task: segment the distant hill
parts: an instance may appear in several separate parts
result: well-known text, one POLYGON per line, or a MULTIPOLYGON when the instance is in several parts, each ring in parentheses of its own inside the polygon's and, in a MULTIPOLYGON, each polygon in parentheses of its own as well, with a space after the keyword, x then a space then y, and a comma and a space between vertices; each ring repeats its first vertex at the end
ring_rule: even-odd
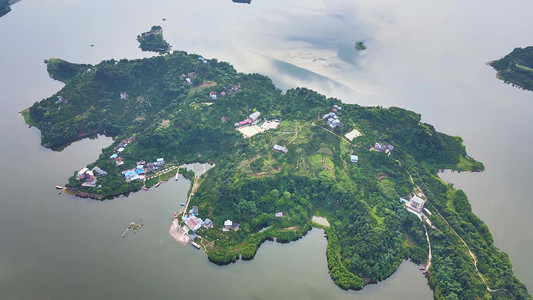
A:
POLYGON ((497 77, 505 82, 533 92, 533 46, 522 48, 515 48, 512 52, 501 59, 489 62, 488 64, 498 71, 497 77))

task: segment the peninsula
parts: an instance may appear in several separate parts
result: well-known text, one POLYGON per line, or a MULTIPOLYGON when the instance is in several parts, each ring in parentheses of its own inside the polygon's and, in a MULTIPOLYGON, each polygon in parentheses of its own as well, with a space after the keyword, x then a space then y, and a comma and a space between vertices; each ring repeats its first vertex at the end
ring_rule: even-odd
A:
POLYGON ((136 37, 140 44, 139 47, 144 51, 149 51, 161 53, 165 53, 169 51, 171 47, 169 43, 164 40, 163 35, 163 30, 161 26, 152 26, 150 31, 142 33, 142 34, 136 37))
POLYGON ((498 60, 488 62, 488 64, 498 71, 497 74, 497 78, 504 81, 506 83, 514 85, 512 86, 517 86, 523 89, 533 91, 533 46, 522 48, 516 48, 509 54, 498 60))
POLYGON ((330 276, 342 289, 358 289, 391 276, 405 258, 422 265, 436 299, 464 299, 499 298, 531 299, 525 287, 514 275, 508 256, 496 248, 487 226, 473 214, 465 193, 442 181, 437 174, 440 169, 483 171, 483 165, 467 155, 462 139, 439 132, 433 126, 422 122, 419 114, 399 108, 366 107, 342 102, 305 88, 296 88, 282 92, 264 75, 239 73, 228 63, 176 50, 172 54, 133 60, 107 60, 95 65, 70 63, 60 59, 50 59, 47 65, 49 76, 66 84, 62 89, 50 97, 37 102, 23 112, 26 122, 40 129, 44 147, 57 146, 94 133, 116 137, 114 143, 103 150, 98 159, 74 172, 67 185, 71 192, 100 199, 152 187, 180 172, 193 181, 189 198, 182 211, 174 214, 173 227, 182 227, 186 236, 207 253, 209 260, 217 264, 227 264, 240 259, 251 260, 264 240, 287 242, 300 238, 313 226, 324 228, 328 237, 327 256, 330 276), (209 163, 214 166, 201 177, 177 166, 192 162, 209 163), (312 222, 314 215, 325 217, 330 225, 326 226, 312 222))

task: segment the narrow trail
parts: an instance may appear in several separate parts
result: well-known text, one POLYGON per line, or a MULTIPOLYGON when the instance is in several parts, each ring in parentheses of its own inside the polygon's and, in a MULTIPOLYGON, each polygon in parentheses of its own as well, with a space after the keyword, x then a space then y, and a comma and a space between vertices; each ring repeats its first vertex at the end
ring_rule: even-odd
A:
POLYGON ((341 139, 347 142, 351 145, 351 141, 350 141, 346 138, 337 134, 332 131, 326 129, 318 125, 314 124, 316 126, 320 128, 329 133, 334 135, 340 139, 341 139))
POLYGON ((432 255, 431 244, 426 224, 424 224, 425 231, 428 244, 429 251, 428 254, 428 262, 426 266, 426 270, 427 270, 431 267, 432 255))
POLYGON ((295 136, 289 141, 287 145, 289 145, 297 138, 299 133, 299 129, 297 129, 296 132, 295 136))
POLYGON ((200 178, 199 176, 195 174, 195 176, 193 186, 189 195, 185 206, 183 210, 182 211, 184 215, 187 212, 188 206, 192 197, 196 191, 199 185, 198 179, 200 178))

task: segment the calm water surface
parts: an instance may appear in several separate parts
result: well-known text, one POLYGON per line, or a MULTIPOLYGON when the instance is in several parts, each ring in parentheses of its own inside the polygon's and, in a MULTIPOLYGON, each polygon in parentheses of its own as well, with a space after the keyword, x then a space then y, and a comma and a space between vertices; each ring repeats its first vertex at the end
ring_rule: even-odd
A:
POLYGON ((221 267, 210 264, 201 252, 176 244, 167 233, 171 215, 185 199, 189 184, 186 180, 172 181, 148 192, 141 192, 109 201, 100 202, 58 195, 53 187, 64 182, 76 170, 95 160, 102 149, 113 141, 109 138, 87 139, 73 144, 59 153, 40 147, 40 132, 25 125, 18 111, 59 90, 63 85, 48 78, 43 58, 58 57, 74 62, 97 63, 104 59, 136 58, 152 56, 139 50, 135 37, 156 23, 163 26, 166 39, 177 49, 229 61, 240 71, 268 74, 279 88, 306 86, 349 103, 404 107, 421 113, 424 121, 449 134, 462 136, 470 154, 485 163, 486 172, 475 174, 445 172, 441 177, 467 192, 475 213, 486 222, 494 236, 496 245, 509 254, 517 276, 533 290, 533 233, 528 229, 532 227, 533 202, 529 190, 533 161, 529 157, 533 149, 533 93, 519 90, 496 80, 494 71, 483 63, 503 56, 515 47, 530 44, 533 4, 529 1, 438 3, 423 1, 399 1, 381 4, 374 1, 272 1, 255 1, 250 5, 233 4, 230 0, 189 1, 169 0, 152 1, 130 0, 103 1, 25 0, 13 6, 13 11, 0 19, 0 102, 0 277, 0 299, 144 298, 297 299, 432 299, 424 278, 413 264, 404 263, 390 279, 359 292, 345 292, 336 287, 328 277, 325 253, 326 242, 322 230, 313 230, 302 240, 286 245, 265 242, 254 260, 221 267), (142 219, 145 225, 139 232, 120 238, 129 221, 142 219), (355 40, 364 40, 369 50, 359 53, 352 49, 355 40))

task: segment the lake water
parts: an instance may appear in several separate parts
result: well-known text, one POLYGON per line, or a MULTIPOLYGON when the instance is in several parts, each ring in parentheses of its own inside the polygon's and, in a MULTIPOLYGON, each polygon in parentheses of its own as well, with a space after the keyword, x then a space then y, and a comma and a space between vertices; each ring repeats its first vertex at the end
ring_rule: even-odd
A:
POLYGON ((163 26, 165 38, 176 49, 229 61, 241 72, 256 72, 269 75, 280 89, 305 86, 347 102, 365 105, 399 106, 421 113, 423 121, 433 124, 438 130, 463 137, 469 154, 486 164, 486 172, 473 174, 445 172, 441 177, 467 192, 474 211, 490 228, 497 246, 509 254, 517 276, 533 291, 533 237, 532 226, 533 200, 528 187, 532 185, 533 115, 533 92, 523 91, 495 79, 495 72, 484 62, 503 56, 518 46, 527 46, 531 37, 533 1, 455 1, 447 3, 420 1, 397 1, 382 3, 374 1, 337 1, 255 0, 249 5, 233 3, 229 0, 183 1, 99 0, 87 1, 61 0, 24 0, 13 6, 13 11, 0 19, 0 102, 0 295, 1 299, 187 298, 210 299, 327 299, 432 299, 424 278, 413 264, 404 262, 390 279, 357 292, 346 292, 336 287, 329 278, 325 255, 326 241, 321 230, 313 229, 304 239, 285 245, 265 242, 254 260, 221 267, 209 263, 205 255, 191 247, 182 247, 167 234, 171 215, 185 199, 189 181, 172 180, 158 188, 103 202, 58 195, 53 186, 63 183, 72 173, 96 159, 101 149, 112 142, 110 138, 84 139, 58 153, 41 147, 39 131, 25 125, 19 111, 59 90, 63 85, 48 78, 43 59, 57 57, 74 62, 97 63, 104 59, 137 58, 153 55, 139 51, 136 36, 156 23, 163 26), (142 219, 146 226, 122 239, 121 234, 130 221, 142 219), (359 54, 352 48, 356 40, 363 40, 369 49, 359 54))

